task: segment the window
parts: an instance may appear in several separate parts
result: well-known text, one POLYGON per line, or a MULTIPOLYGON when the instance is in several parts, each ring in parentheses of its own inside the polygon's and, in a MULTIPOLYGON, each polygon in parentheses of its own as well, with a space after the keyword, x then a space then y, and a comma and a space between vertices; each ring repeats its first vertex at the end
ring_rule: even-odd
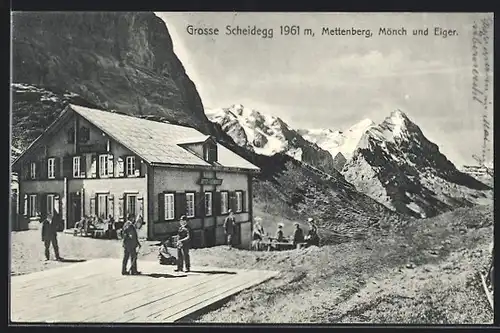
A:
POLYGON ((90 129, 86 127, 82 126, 79 131, 78 136, 79 134, 79 142, 84 143, 88 141, 89 141, 90 137, 90 129))
POLYGON ((99 158, 99 173, 100 177, 104 177, 108 176, 109 170, 108 160, 109 156, 107 155, 100 155, 99 158))
POLYGON ((36 162, 31 162, 30 165, 30 173, 31 179, 36 179, 36 162))
POLYGON ((73 177, 77 178, 81 176, 81 158, 80 156, 76 156, 74 157, 73 158, 73 177))
POLYGON ((204 147, 204 159, 205 161, 209 161, 210 159, 210 153, 209 148, 206 144, 204 147))
POLYGON ((107 218, 108 212, 108 195, 106 194, 98 194, 98 210, 97 214, 99 218, 103 219, 107 218))
POLYGON ((228 192, 220 192, 221 196, 221 213, 224 214, 228 213, 228 192))
POLYGON ((37 203, 36 201, 37 197, 36 194, 34 195, 30 195, 29 198, 29 217, 35 217, 37 214, 37 206, 36 208, 37 203))
POLYGON ((237 191, 235 192, 236 196, 236 212, 242 212, 243 197, 243 193, 241 191, 237 191))
POLYGON ((212 192, 205 192, 205 210, 206 216, 211 216, 212 214, 212 192))
POLYGON ((135 174, 135 156, 127 156, 126 159, 126 176, 134 176, 135 174))
POLYGON ((172 220, 175 218, 174 211, 175 204, 174 200, 174 194, 172 193, 167 193, 169 194, 165 194, 165 213, 164 211, 165 220, 172 220))
POLYGON ((191 218, 195 216, 195 206, 194 193, 186 193, 186 217, 191 218))
POLYGON ((49 158, 47 161, 47 176, 49 179, 53 179, 56 178, 55 167, 56 163, 54 158, 49 158))
POLYGON ((53 214, 54 212, 54 195, 50 194, 48 195, 47 196, 47 205, 46 210, 47 208, 47 214, 53 214))
POLYGON ((136 207, 137 197, 134 193, 134 195, 130 194, 127 194, 126 197, 126 216, 128 216, 130 214, 134 216, 136 216, 136 211, 137 213, 136 207))

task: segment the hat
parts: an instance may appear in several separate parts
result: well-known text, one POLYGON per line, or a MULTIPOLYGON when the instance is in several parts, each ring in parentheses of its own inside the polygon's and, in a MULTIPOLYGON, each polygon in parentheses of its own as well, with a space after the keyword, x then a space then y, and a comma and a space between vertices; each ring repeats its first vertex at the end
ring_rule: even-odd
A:
POLYGON ((297 223, 299 222, 295 222, 294 225, 298 225, 297 226, 301 224, 297 223))
POLYGON ((232 213, 232 209, 230 209, 229 208, 228 213, 232 213))
POLYGON ((182 215, 180 218, 181 222, 183 219, 185 221, 187 219, 185 215, 182 215))
POLYGON ((257 221, 262 221, 262 218, 260 217, 255 217, 254 220, 257 221))
POLYGON ((309 222, 313 222, 314 220, 314 219, 310 217, 306 220, 309 222))
POLYGON ((284 224, 280 222, 279 224, 278 222, 278 227, 284 227, 284 224))

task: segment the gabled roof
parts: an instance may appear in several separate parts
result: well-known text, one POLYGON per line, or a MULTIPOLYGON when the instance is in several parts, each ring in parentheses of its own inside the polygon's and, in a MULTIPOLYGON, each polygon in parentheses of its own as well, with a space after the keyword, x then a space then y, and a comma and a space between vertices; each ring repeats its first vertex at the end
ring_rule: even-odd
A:
MULTIPOLYGON (((163 164, 212 167, 212 165, 190 151, 182 147, 179 143, 197 143, 206 141, 210 137, 192 128, 148 120, 126 115, 69 104, 68 108, 75 112, 105 133, 111 138, 124 146, 150 164, 163 164)), ((258 171, 259 168, 218 143, 218 165, 228 168, 234 168, 258 171)))

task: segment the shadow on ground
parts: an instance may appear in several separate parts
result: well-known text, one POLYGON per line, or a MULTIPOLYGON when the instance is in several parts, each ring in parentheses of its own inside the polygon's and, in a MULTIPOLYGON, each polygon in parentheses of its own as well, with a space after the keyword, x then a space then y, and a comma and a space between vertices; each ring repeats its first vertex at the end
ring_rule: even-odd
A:
POLYGON ((84 259, 76 259, 64 258, 60 258, 59 262, 70 263, 78 263, 85 262, 88 260, 84 259))
POLYGON ((205 271, 201 271, 191 270, 190 272, 194 273, 209 274, 237 274, 236 272, 226 271, 221 271, 215 270, 209 271, 211 270, 205 271))
POLYGON ((156 278, 172 278, 187 277, 187 275, 175 275, 167 274, 153 273, 149 273, 151 274, 146 274, 136 275, 138 276, 142 276, 156 278))

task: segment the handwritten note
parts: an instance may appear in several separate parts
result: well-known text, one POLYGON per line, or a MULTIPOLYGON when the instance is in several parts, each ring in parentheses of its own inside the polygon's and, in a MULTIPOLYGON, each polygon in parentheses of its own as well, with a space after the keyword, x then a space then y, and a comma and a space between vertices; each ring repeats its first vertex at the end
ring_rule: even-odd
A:
POLYGON ((472 43, 472 97, 473 101, 479 103, 482 112, 483 136, 484 140, 483 145, 483 156, 485 152, 487 143, 489 141, 490 128, 489 117, 489 106, 493 103, 489 99, 489 94, 491 87, 491 67, 490 46, 492 42, 490 37, 493 21, 491 18, 485 18, 481 20, 474 22, 473 26, 472 43))

